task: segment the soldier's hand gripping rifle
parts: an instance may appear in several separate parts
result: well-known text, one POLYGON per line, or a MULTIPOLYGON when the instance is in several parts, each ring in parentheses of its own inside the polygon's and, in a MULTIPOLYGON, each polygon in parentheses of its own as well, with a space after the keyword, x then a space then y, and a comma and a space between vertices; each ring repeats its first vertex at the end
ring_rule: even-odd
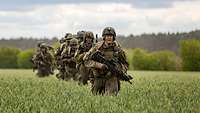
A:
POLYGON ((123 72, 122 70, 118 69, 117 70, 117 66, 119 63, 118 61, 113 59, 109 60, 107 60, 105 59, 100 51, 96 51, 95 53, 91 55, 91 59, 98 62, 105 64, 108 68, 108 70, 113 74, 111 75, 115 75, 121 80, 129 82, 131 84, 133 83, 129 80, 133 79, 132 76, 128 75, 128 74, 123 72))

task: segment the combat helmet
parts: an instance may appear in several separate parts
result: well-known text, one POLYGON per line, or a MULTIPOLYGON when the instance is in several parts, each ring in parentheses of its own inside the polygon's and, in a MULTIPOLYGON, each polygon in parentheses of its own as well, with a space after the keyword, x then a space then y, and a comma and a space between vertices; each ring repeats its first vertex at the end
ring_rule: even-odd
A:
POLYGON ((115 29, 112 27, 107 27, 103 30, 102 35, 104 41, 106 35, 112 35, 113 36, 113 40, 115 40, 116 34, 115 29))
POLYGON ((69 35, 73 35, 70 33, 66 33, 64 38, 67 39, 69 35))
POLYGON ((85 34, 83 38, 84 43, 85 42, 87 38, 92 39, 92 43, 94 39, 94 34, 92 32, 88 31, 86 32, 85 33, 85 34))
POLYGON ((37 43, 37 47, 39 48, 43 43, 46 43, 43 41, 41 41, 37 43))
POLYGON ((86 31, 78 31, 77 34, 77 39, 81 42, 82 42, 86 31))
POLYGON ((59 40, 61 41, 59 41, 61 44, 65 42, 67 41, 65 40, 71 40, 67 38, 73 34, 69 33, 66 33, 64 37, 59 40))
POLYGON ((65 38, 66 42, 67 40, 71 40, 72 39, 74 35, 70 34, 66 37, 65 38))
POLYGON ((70 48, 71 47, 78 48, 78 40, 76 38, 72 38, 69 43, 70 48))
POLYGON ((41 43, 39 47, 39 48, 43 48, 48 49, 48 45, 45 43, 41 43))

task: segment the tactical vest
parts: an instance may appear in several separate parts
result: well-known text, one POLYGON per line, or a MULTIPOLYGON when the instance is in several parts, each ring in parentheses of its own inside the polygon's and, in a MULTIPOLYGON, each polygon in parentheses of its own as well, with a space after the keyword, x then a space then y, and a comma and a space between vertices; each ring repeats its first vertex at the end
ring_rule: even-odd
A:
POLYGON ((115 59, 117 60, 119 55, 118 54, 118 48, 116 44, 117 43, 113 43, 113 46, 107 48, 103 45, 97 50, 101 51, 105 58, 105 59, 109 60, 114 58, 115 59))
MULTIPOLYGON (((114 42, 114 45, 108 48, 105 48, 103 44, 102 45, 98 50, 102 53, 104 58, 107 60, 109 60, 114 59, 118 61, 118 55, 119 57, 118 52, 118 48, 116 44, 114 42)), ((100 75, 104 75, 108 72, 102 71, 104 70, 97 69, 97 71, 100 75)))

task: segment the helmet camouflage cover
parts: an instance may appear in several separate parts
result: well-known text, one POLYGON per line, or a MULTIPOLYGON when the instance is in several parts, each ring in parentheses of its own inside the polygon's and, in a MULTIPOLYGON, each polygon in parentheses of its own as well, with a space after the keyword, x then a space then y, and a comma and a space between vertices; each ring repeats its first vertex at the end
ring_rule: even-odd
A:
POLYGON ((66 33, 65 37, 64 37, 66 40, 68 36, 73 34, 69 33, 66 33))
POLYGON ((39 48, 43 43, 46 43, 43 41, 41 41, 37 43, 37 47, 39 48))
POLYGON ((86 33, 85 31, 84 40, 84 41, 88 38, 94 40, 94 36, 92 32, 88 31, 86 33))
POLYGON ((83 39, 85 32, 86 31, 78 31, 77 33, 77 37, 80 38, 82 37, 83 39))
POLYGON ((112 35, 115 40, 116 34, 115 29, 112 27, 107 27, 103 30, 102 35, 104 37, 107 35, 112 35))
POLYGON ((77 34, 77 39, 80 41, 78 42, 82 42, 85 34, 85 31, 78 31, 77 34))
POLYGON ((42 48, 43 48, 47 49, 48 47, 49 46, 45 43, 41 43, 39 47, 42 48))
POLYGON ((71 40, 74 36, 75 35, 69 34, 66 38, 65 36, 65 40, 71 40))
POLYGON ((67 34, 62 38, 60 39, 60 43, 63 43, 67 41, 68 40, 72 39, 71 36, 73 34, 69 33, 65 33, 67 34))

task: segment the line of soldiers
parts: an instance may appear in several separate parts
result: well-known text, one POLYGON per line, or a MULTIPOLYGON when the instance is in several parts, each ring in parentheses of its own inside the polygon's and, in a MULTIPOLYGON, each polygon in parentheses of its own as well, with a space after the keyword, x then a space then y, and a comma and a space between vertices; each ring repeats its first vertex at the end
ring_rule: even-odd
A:
POLYGON ((51 54, 52 47, 49 46, 44 43, 38 44, 38 49, 35 55, 33 56, 32 61, 34 65, 34 69, 38 69, 37 75, 41 77, 46 76, 53 74, 54 68, 55 66, 60 72, 55 76, 61 80, 70 80, 72 79, 76 81, 80 84, 87 85, 89 80, 92 86, 91 90, 93 94, 110 95, 117 95, 120 89, 120 81, 126 81, 132 83, 129 81, 133 78, 127 74, 128 66, 129 66, 124 52, 119 44, 116 40, 116 33, 113 27, 106 27, 102 33, 103 40, 99 42, 94 43, 95 39, 93 33, 89 31, 80 31, 75 35, 70 34, 72 33, 67 33, 65 37, 60 40, 60 45, 57 49, 54 55, 51 54), (53 56, 56 59, 54 64, 53 56))

